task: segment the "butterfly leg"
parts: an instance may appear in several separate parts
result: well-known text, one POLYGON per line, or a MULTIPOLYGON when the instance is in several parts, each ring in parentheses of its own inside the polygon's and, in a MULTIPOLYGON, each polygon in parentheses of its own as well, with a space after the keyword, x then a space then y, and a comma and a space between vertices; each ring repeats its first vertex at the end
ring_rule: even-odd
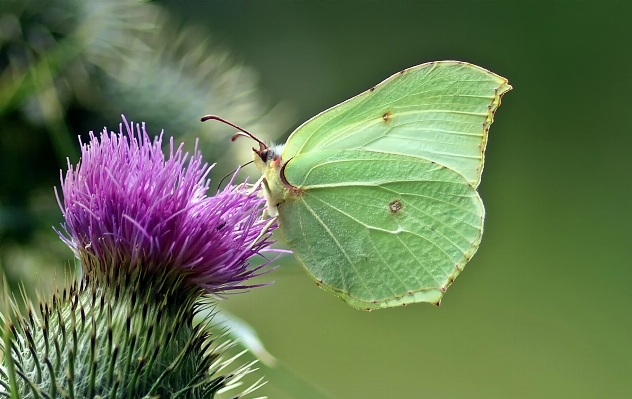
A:
POLYGON ((278 215, 278 210, 276 202, 272 196, 267 180, 264 178, 262 178, 263 191, 264 197, 266 200, 267 207, 263 215, 264 218, 269 216, 274 219, 276 219, 278 215))
POLYGON ((247 187, 249 187, 249 190, 247 192, 247 194, 252 194, 256 192, 262 184, 262 182, 264 179, 263 175, 261 178, 260 178, 253 184, 252 185, 248 184, 247 187))
POLYGON ((254 193, 261 188, 261 191, 266 201, 267 208, 263 212, 262 218, 265 219, 269 217, 276 218, 278 215, 278 211, 276 203, 272 197, 270 189, 266 179, 262 176, 258 181, 249 187, 247 194, 251 194, 254 193))
POLYGON ((276 222, 277 219, 278 218, 274 217, 269 219, 267 224, 265 226, 261 231, 255 240, 252 241, 252 246, 253 246, 260 241, 263 237, 267 235, 270 227, 276 222))

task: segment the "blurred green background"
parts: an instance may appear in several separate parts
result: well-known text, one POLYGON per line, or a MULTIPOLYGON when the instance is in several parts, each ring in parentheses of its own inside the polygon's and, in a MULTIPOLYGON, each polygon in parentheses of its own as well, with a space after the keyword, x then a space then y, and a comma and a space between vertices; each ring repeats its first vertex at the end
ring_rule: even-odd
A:
MULTIPOLYGON (((227 148, 230 130, 208 123, 198 127, 196 116, 217 112, 266 139, 281 141, 303 120, 362 91, 403 68, 432 60, 457 59, 480 65, 508 79, 515 89, 505 96, 490 132, 485 171, 480 189, 487 210, 486 229, 480 250, 449 290, 439 308, 423 304, 368 313, 355 310, 316 287, 290 256, 283 259, 281 268, 266 277, 276 283, 243 295, 232 295, 220 304, 253 325, 272 354, 335 398, 632 398, 632 206, 632 132, 631 126, 632 58, 632 2, 440 1, 225 1, 169 0, 153 4, 154 24, 167 29, 153 46, 157 54, 126 40, 119 46, 103 46, 112 37, 93 34, 91 55, 65 64, 51 86, 42 70, 26 75, 33 83, 30 91, 7 96, 12 82, 47 52, 71 32, 54 32, 51 42, 23 32, 41 11, 15 12, 18 2, 2 2, 0 18, 0 106, 0 262, 10 282, 25 281, 28 289, 47 280, 50 273, 72 264, 71 256, 49 228, 61 222, 52 189, 58 179, 68 147, 77 152, 75 137, 106 126, 116 130, 121 112, 136 121, 146 120, 152 134, 164 127, 168 135, 179 135, 190 145, 199 136, 208 161, 218 161, 217 178, 248 158, 248 142, 227 148), (175 33, 197 26, 186 41, 175 33), (120 72, 136 58, 143 67, 120 72), (22 23, 22 37, 14 33, 15 19, 22 23), (55 88, 57 101, 50 100, 50 86, 55 88), (35 49, 20 55, 20 45, 35 49), (74 83, 72 77, 83 73, 84 79, 74 83)), ((93 19, 103 21, 105 13, 120 24, 103 28, 110 36, 120 28, 152 44, 150 29, 133 21, 143 13, 126 11, 124 2, 120 9, 91 10, 93 19)), ((273 381, 257 392, 281 399, 293 397, 273 381)), ((55 68, 42 69, 55 76, 55 68)), ((40 27, 51 19, 41 17, 40 27)))

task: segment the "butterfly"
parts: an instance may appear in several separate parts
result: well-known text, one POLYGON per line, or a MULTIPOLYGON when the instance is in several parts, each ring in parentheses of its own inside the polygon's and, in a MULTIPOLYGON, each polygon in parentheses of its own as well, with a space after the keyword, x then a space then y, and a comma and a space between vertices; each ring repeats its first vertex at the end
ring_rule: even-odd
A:
MULTIPOLYGON (((482 174, 488 132, 503 95, 512 88, 506 79, 475 65, 458 61, 438 61, 423 64, 400 71, 366 91, 311 118, 296 129, 284 145, 269 146, 241 128, 237 135, 246 135, 258 141, 259 148, 254 148, 254 162, 261 172, 268 214, 276 219, 290 249, 318 285, 357 308, 369 310, 426 301, 438 305, 444 293, 478 249, 482 236, 485 211, 477 189, 482 174)), ((222 119, 209 115, 201 120, 222 119)))

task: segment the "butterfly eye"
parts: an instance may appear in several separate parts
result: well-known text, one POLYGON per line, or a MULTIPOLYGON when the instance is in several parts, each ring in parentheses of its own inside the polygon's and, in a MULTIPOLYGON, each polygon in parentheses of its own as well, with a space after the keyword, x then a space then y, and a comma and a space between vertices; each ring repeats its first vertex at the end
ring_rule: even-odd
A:
MULTIPOLYGON (((273 145, 273 144, 268 147, 263 148, 258 151, 253 147, 253 151, 258 154, 261 159, 264 163, 267 163, 275 161, 280 161, 282 152, 284 147, 283 145, 273 145)), ((278 166, 278 162, 276 166, 274 167, 278 166)))
POLYGON ((259 156, 263 162, 267 163, 273 156, 274 155, 271 150, 267 148, 261 151, 257 151, 257 150, 253 148, 253 152, 254 150, 259 156))

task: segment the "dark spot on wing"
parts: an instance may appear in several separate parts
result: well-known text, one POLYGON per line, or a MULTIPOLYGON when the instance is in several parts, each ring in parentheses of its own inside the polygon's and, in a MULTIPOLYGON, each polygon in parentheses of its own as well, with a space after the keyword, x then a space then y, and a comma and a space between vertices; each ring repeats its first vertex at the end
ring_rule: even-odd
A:
POLYGON ((391 111, 388 111, 382 115, 382 120, 383 118, 384 122, 388 122, 392 115, 391 111))
POLYGON ((373 87, 372 87, 368 90, 371 92, 373 92, 375 90, 375 86, 373 87))
POLYGON ((389 204, 389 209, 392 214, 394 214, 401 210, 403 206, 402 207, 402 203, 398 200, 395 200, 390 203, 389 204))

